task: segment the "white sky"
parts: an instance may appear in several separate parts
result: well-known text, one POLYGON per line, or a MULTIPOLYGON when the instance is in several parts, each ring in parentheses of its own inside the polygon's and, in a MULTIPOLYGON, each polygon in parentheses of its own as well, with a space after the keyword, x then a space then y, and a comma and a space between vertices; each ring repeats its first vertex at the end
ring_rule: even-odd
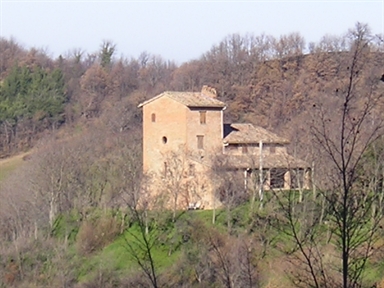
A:
POLYGON ((178 64, 198 57, 232 33, 259 35, 263 33, 277 37, 294 32, 299 32, 308 43, 312 41, 317 42, 326 34, 341 35, 354 26, 357 21, 368 24, 375 34, 384 33, 384 0, 348 1, 313 1, 309 0, 295 1, 150 1, 77 1, 73 0, 61 1, 57 0, 35 1, 0 0, 0 35, 8 39, 12 37, 20 44, 27 48, 33 47, 46 49, 51 56, 56 57, 71 50, 79 48, 89 53, 98 51, 103 40, 109 40, 117 45, 117 56, 136 57, 143 51, 163 56, 167 60, 175 60, 178 64))

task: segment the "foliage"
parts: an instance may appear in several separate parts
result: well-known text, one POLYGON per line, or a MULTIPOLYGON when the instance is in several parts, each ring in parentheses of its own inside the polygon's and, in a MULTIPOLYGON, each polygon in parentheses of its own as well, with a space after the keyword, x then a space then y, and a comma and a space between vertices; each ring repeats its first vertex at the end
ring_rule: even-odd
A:
POLYGON ((46 119, 50 122, 60 124, 64 119, 62 114, 64 110, 65 99, 64 80, 63 75, 60 69, 56 69, 49 71, 41 67, 16 66, 10 72, 8 76, 3 80, 0 92, 1 122, 6 121, 12 121, 16 122, 23 118, 32 119, 39 121, 46 119))
POLYGON ((59 127, 65 120, 64 114, 65 104, 67 100, 65 89, 65 83, 62 71, 58 68, 50 70, 36 65, 30 66, 15 64, 7 76, 0 84, 0 124, 2 128, 3 140, 0 144, 2 150, 10 152, 13 146, 19 141, 18 139, 22 134, 25 141, 23 148, 29 148, 32 144, 33 135, 25 139, 22 131, 26 129, 31 131, 36 134, 45 130, 59 127))

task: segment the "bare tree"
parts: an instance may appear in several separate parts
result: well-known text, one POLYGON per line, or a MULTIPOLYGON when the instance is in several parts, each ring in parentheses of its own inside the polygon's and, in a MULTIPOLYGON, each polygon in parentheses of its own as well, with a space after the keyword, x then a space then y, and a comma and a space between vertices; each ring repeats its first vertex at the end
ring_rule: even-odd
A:
POLYGON ((214 196, 224 204, 226 212, 227 222, 227 226, 228 232, 231 232, 232 226, 232 211, 234 207, 247 200, 248 196, 246 192, 246 187, 245 187, 243 170, 239 169, 235 169, 228 164, 228 159, 225 157, 219 157, 214 160, 212 168, 212 179, 214 179, 216 191, 214 196))
POLYGON ((160 235, 160 230, 156 226, 156 221, 150 221, 148 217, 148 207, 142 206, 141 208, 135 207, 130 207, 131 214, 134 218, 133 219, 138 227, 138 233, 132 232, 128 228, 127 230, 129 237, 125 237, 125 246, 128 252, 144 274, 151 284, 151 287, 155 288, 159 287, 158 271, 153 254, 153 250, 159 239, 160 235))
POLYGON ((284 213, 285 229, 295 244, 290 253, 295 257, 294 263, 302 263, 305 270, 294 278, 306 287, 341 287, 348 288, 364 286, 364 271, 372 253, 372 248, 377 241, 379 224, 382 219, 382 213, 378 213, 374 208, 378 200, 378 194, 372 189, 366 188, 367 179, 373 179, 376 175, 368 170, 363 169, 369 147, 383 132, 383 122, 378 112, 383 104, 383 94, 377 86, 381 85, 377 72, 374 68, 372 54, 370 50, 370 36, 368 27, 359 23, 349 34, 350 51, 341 52, 339 69, 345 77, 333 82, 333 91, 325 96, 328 100, 313 104, 313 119, 311 130, 318 155, 326 162, 322 177, 317 180, 319 198, 314 200, 306 199, 306 205, 311 208, 303 215, 298 207, 294 206, 296 195, 292 191, 283 199, 280 195, 280 205, 284 213), (340 267, 336 259, 326 262, 324 254, 325 245, 340 256, 340 267), (325 210, 319 208, 319 204, 322 200, 325 210))
POLYGON ((206 194, 207 182, 206 175, 199 170, 197 166, 202 164, 196 162, 184 146, 180 146, 176 151, 169 151, 164 156, 164 165, 161 177, 160 190, 163 198, 170 203, 169 205, 173 212, 172 219, 175 223, 178 210, 184 210, 189 208, 198 209, 202 207, 202 197, 205 192, 206 194))
POLYGON ((171 197, 171 205, 173 213, 172 217, 172 221, 175 222, 177 210, 184 206, 185 209, 187 205, 184 200, 184 205, 181 205, 183 202, 181 198, 186 196, 188 170, 187 163, 187 156, 185 152, 183 153, 184 149, 181 147, 176 151, 171 151, 165 155, 164 160, 164 165, 162 174, 162 192, 165 197, 171 197))

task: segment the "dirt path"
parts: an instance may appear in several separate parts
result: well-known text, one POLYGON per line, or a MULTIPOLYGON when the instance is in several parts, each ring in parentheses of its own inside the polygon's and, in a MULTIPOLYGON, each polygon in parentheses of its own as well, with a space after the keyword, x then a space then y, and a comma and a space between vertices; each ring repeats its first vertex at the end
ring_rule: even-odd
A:
POLYGON ((12 162, 20 160, 25 156, 29 155, 32 152, 26 152, 13 156, 6 158, 0 160, 0 166, 2 166, 12 162))

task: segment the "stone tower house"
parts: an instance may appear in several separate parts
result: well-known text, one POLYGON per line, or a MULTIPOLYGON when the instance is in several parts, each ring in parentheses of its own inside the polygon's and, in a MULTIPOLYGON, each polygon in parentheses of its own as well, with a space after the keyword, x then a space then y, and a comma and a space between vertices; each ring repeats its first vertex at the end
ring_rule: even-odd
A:
MULTIPOLYGON (((139 107, 143 107, 143 170, 147 175, 151 175, 154 180, 152 187, 157 190, 165 184, 158 181, 170 170, 180 169, 179 173, 184 173, 196 179, 197 175, 192 175, 190 171, 186 171, 193 169, 195 173, 206 174, 206 168, 203 163, 206 163, 209 156, 222 152, 223 126, 223 111, 227 105, 216 98, 216 90, 205 85, 201 92, 181 92, 167 91, 151 99, 140 104, 139 107), (171 167, 174 160, 168 158, 175 158, 175 152, 184 159, 179 161, 178 165, 184 167, 171 167)), ((183 202, 198 201, 191 198, 190 194, 183 202)), ((179 184, 182 188, 177 187, 172 189, 187 189, 184 184, 179 184)), ((180 203, 182 207, 191 203, 180 203)), ((176 171, 170 171, 173 175, 178 173, 176 171)), ((181 202, 183 197, 179 197, 181 202)))
POLYGON ((248 190, 247 186, 248 180, 258 178, 260 190, 279 189, 307 189, 310 185, 308 180, 310 168, 307 163, 288 154, 287 147, 289 141, 269 131, 249 123, 239 123, 223 124, 223 112, 226 108, 226 104, 218 100, 216 90, 204 85, 201 92, 186 92, 166 91, 140 104, 139 108, 143 108, 143 170, 150 180, 147 186, 152 196, 165 196, 167 203, 173 202, 173 207, 184 208, 210 208, 217 206, 214 192, 220 183, 213 183, 212 174, 212 168, 217 168, 213 162, 220 158, 222 162, 222 169, 244 175, 244 190, 248 190))

